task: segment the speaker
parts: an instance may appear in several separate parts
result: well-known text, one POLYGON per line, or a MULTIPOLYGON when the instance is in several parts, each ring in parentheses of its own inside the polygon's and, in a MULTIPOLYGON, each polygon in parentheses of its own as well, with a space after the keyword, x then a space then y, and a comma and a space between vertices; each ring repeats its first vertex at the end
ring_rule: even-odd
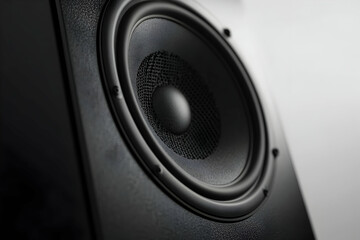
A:
POLYGON ((0 40, 1 46, 7 54, 1 54, 1 76, 3 80, 2 101, 6 103, 2 108, 2 173, 4 190, 1 194, 3 219, 6 233, 30 239, 120 239, 310 239, 314 238, 279 121, 264 84, 253 78, 246 68, 246 62, 234 48, 230 29, 219 24, 210 13, 193 0, 163 1, 116 0, 104 1, 59 0, 50 3, 40 0, 33 4, 16 1, 2 5, 3 18, 12 20, 14 27, 3 23, 2 28, 12 41, 0 40))

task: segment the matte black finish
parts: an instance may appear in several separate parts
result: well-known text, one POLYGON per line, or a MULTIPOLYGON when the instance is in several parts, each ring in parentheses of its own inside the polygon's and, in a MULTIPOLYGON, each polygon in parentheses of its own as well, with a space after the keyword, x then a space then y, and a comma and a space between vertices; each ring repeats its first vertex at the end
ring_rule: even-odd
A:
MULTIPOLYGON (((89 2, 64 0, 59 1, 63 15, 66 34, 62 38, 68 45, 69 57, 76 86, 83 128, 85 135, 92 175, 94 180, 94 189, 98 205, 103 238, 110 239, 123 237, 129 239, 139 238, 150 239, 278 239, 314 239, 299 189, 281 129, 276 120, 272 130, 276 133, 274 137, 279 151, 272 191, 268 200, 256 213, 246 220, 232 223, 222 223, 204 218, 182 207, 178 202, 161 190, 138 163, 136 159, 136 153, 131 151, 124 136, 119 132, 112 115, 101 80, 97 50, 97 28, 104 2, 89 2)), ((196 10, 206 15, 200 8, 196 10)))
MULTIPOLYGON (((100 30, 101 37, 99 47, 105 81, 109 89, 119 86, 119 94, 111 96, 120 129, 124 132, 140 157, 140 161, 144 163, 156 177, 162 186, 191 209, 212 218, 223 221, 236 221, 249 216, 265 200, 271 184, 274 162, 273 156, 268 153, 270 137, 266 131, 265 121, 257 95, 247 74, 239 60, 221 36, 210 25, 193 13, 173 3, 163 2, 150 2, 146 3, 134 1, 124 7, 119 0, 108 3, 104 14, 100 30), (217 105, 221 126, 220 142, 215 151, 202 161, 206 164, 214 167, 214 171, 203 171, 205 176, 214 176, 211 178, 225 178, 229 175, 235 175, 233 181, 209 183, 195 178, 189 174, 203 170, 198 167, 182 168, 192 162, 185 157, 179 159, 178 155, 164 147, 161 140, 155 138, 159 133, 154 133, 154 124, 148 124, 139 106, 137 98, 151 86, 143 84, 144 89, 137 87, 137 94, 134 89, 135 76, 144 75, 143 65, 144 61, 152 67, 145 69, 147 81, 152 82, 163 79, 159 84, 175 84, 190 96, 189 92, 207 90, 203 97, 209 99, 215 98, 215 101, 203 102, 198 110, 193 111, 194 115, 200 113, 206 118, 216 119, 217 111, 200 111, 207 108, 204 104, 217 105), (234 168, 228 166, 225 173, 215 168, 220 165, 224 165, 234 163, 234 168), (246 163, 245 168, 236 173, 245 157, 246 163), (180 65, 185 67, 188 77, 184 77, 184 71, 179 71, 180 65), (191 89, 186 88, 194 82, 202 82, 191 89), (174 69, 178 74, 172 74, 166 69, 174 69), (179 81, 169 81, 168 78, 179 79, 179 81), (149 64, 148 58, 156 60, 149 64), (162 69, 158 75, 155 69, 162 69)), ((198 135, 210 132, 210 126, 199 130, 198 135)), ((197 99, 192 99, 189 104, 193 104, 197 99)), ((190 144, 187 148, 194 147, 190 144)))
POLYGON ((0 1, 0 133, 1 137, 0 148, 0 239, 92 239, 92 226, 87 198, 87 192, 83 180, 83 171, 73 117, 67 78, 63 73, 61 53, 58 45, 56 32, 58 28, 57 19, 49 2, 44 0, 30 1, 0 1))
MULTIPOLYGON (((189 210, 160 188, 137 160, 137 153, 132 151, 125 136, 120 133, 116 125, 102 80, 97 51, 97 29, 105 1, 71 0, 56 0, 56 8, 60 15, 44 0, 28 1, 24 0, 0 1, 0 127, 1 141, 0 164, 0 239, 124 239, 314 239, 280 125, 272 115, 275 145, 270 146, 270 150, 276 147, 276 151, 271 151, 277 156, 273 187, 267 201, 251 217, 239 222, 225 223, 208 219, 189 210), (66 69, 62 60, 66 62, 66 69), (62 42, 61 47, 57 40, 62 42)), ((188 1, 186 4, 207 18, 212 18, 188 1)), ((267 106, 267 113, 273 113, 274 108, 267 106)), ((217 25, 218 32, 226 27, 217 25)), ((116 94, 117 90, 113 89, 112 93, 116 94)))

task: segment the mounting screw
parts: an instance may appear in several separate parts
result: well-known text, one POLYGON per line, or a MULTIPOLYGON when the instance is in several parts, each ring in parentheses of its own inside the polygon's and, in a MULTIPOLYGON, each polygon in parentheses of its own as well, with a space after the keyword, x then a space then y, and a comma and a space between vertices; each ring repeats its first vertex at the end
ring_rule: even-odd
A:
POLYGON ((226 27, 223 31, 223 32, 226 37, 230 37, 231 35, 231 33, 229 29, 227 28, 226 27))
POLYGON ((119 87, 117 86, 113 86, 113 89, 112 90, 114 95, 117 96, 119 95, 119 87))
POLYGON ((272 150, 273 157, 274 155, 275 159, 278 155, 279 153, 279 150, 275 148, 272 150))
POLYGON ((267 189, 263 189, 263 193, 266 198, 268 194, 268 190, 267 189))
POLYGON ((160 166, 159 165, 155 165, 154 168, 155 173, 160 174, 161 174, 162 170, 160 166))

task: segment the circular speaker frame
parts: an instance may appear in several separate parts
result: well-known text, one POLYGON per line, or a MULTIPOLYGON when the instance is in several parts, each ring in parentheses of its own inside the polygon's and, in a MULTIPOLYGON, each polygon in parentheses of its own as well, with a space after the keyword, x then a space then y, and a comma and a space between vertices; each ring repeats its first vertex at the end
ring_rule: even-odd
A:
POLYGON ((100 27, 99 44, 99 54, 106 86, 118 125, 139 160, 142 164, 154 178, 168 193, 191 209, 204 216, 221 221, 235 221, 243 219, 251 215, 266 199, 270 187, 274 169, 274 162, 275 155, 270 154, 268 134, 265 119, 260 102, 254 87, 243 65, 222 34, 189 6, 179 2, 157 1, 110 1, 105 9, 100 27), (250 115, 249 123, 253 130, 250 137, 251 141, 247 163, 241 174, 233 181, 227 184, 217 185, 206 183, 197 179, 178 166, 172 158, 160 145, 145 122, 135 98, 130 88, 130 79, 128 55, 130 40, 135 28, 142 22, 152 18, 160 18, 175 22, 195 33, 215 49, 221 55, 223 60, 234 76, 239 76, 242 80, 238 83, 244 94, 250 115))

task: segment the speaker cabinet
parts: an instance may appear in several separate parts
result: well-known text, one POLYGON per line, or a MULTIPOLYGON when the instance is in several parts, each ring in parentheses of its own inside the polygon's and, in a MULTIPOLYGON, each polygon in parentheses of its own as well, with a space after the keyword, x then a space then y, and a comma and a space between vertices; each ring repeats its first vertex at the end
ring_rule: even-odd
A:
POLYGON ((231 30, 217 23, 211 14, 193 1, 140 1, 116 0, 104 1, 58 0, 54 2, 38 1, 37 6, 17 1, 4 5, 5 18, 14 20, 14 26, 1 23, 12 41, 0 40, 8 56, 1 55, 0 61, 8 66, 1 68, 1 77, 5 87, 1 98, 7 105, 2 108, 3 148, 1 177, 7 180, 21 176, 18 181, 1 182, 6 190, 0 193, 3 204, 10 206, 5 212, 8 232, 30 239, 258 239, 310 239, 314 238, 279 121, 264 85, 254 79, 246 69, 246 59, 241 59, 231 43, 231 30), (15 93, 21 96, 16 102, 12 97, 15 93), (17 16, 15 8, 25 13, 17 16))

